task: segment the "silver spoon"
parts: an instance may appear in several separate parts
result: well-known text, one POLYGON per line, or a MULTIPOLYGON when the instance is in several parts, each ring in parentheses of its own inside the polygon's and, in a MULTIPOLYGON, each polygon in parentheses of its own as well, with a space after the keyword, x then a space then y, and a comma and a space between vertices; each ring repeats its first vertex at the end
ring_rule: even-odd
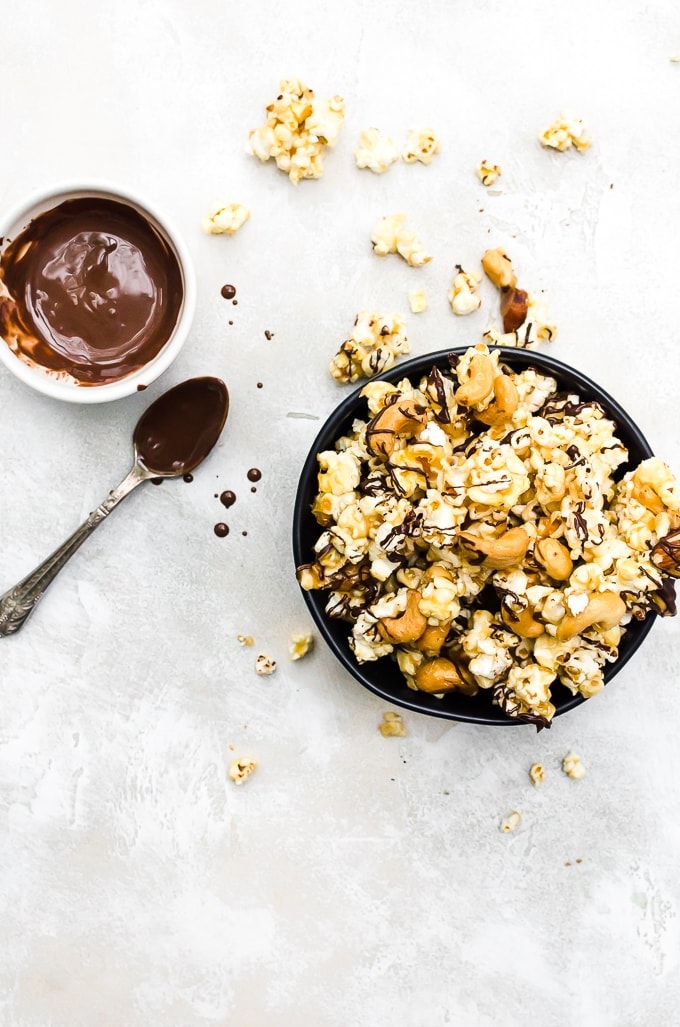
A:
POLYGON ((84 523, 55 551, 26 577, 0 597, 0 637, 12 634, 22 627, 49 585, 69 559, 116 506, 140 484, 151 479, 180 477, 195 469, 207 456, 219 438, 228 415, 229 401, 227 388, 221 380, 213 377, 198 377, 183 382, 161 395, 142 415, 133 432, 134 463, 128 475, 88 517, 84 523))

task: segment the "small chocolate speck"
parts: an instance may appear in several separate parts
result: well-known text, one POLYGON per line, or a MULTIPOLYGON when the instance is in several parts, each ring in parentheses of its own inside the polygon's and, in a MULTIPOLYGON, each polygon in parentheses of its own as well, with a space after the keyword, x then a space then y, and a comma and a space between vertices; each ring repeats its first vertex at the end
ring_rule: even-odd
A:
POLYGON ((156 477, 151 479, 151 483, 154 485, 162 485, 164 479, 160 477, 156 477))
POLYGON ((252 486, 250 490, 252 494, 257 492, 257 488, 254 486, 252 486))
POLYGON ((244 530, 241 532, 242 536, 246 537, 248 534, 247 530, 244 530))
POLYGON ((263 383, 261 382, 257 382, 257 387, 258 389, 262 389, 263 387, 263 383))
POLYGON ((230 284, 225 284, 221 290, 221 296, 226 299, 233 299, 236 294, 236 287, 230 284))
POLYGON ((233 491, 229 490, 224 490, 219 497, 220 501, 225 508, 229 508, 235 503, 236 499, 236 495, 233 491))
POLYGON ((252 482, 256 482, 260 480, 262 476, 262 472, 257 468, 254 467, 248 470, 247 475, 248 480, 252 482))
POLYGON ((233 298, 232 303, 234 306, 238 305, 238 300, 234 299, 233 298))
POLYGON ((234 323, 233 320, 229 320, 228 323, 231 327, 234 323))
POLYGON ((220 522, 214 525, 214 532, 216 536, 222 538, 226 537, 229 533, 229 528, 227 524, 223 522, 220 522))
POLYGON ((275 333, 274 333, 267 329, 267 330, 264 331, 265 338, 269 341, 273 338, 275 333))
POLYGON ((193 482, 194 478, 192 474, 190 473, 186 473, 188 474, 183 475, 183 480, 188 483, 189 483, 193 482))
POLYGON ((142 391, 146 390, 147 386, 144 384, 141 383, 137 385, 137 391, 142 391))

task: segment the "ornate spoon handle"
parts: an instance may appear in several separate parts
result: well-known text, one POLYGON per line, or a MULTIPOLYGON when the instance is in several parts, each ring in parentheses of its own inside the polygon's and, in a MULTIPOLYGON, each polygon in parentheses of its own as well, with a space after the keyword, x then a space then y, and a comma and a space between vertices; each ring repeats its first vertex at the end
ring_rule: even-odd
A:
POLYGON ((154 476, 141 463, 135 463, 128 475, 88 517, 65 542, 27 576, 0 597, 0 637, 12 634, 22 627, 49 585, 71 557, 114 508, 142 482, 154 476))

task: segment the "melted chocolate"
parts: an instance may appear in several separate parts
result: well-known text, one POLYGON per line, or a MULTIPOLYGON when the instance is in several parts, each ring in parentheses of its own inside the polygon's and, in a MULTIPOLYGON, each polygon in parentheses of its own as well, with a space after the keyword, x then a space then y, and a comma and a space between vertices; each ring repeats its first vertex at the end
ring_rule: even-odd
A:
POLYGON ((236 294, 236 287, 230 284, 225 284, 221 290, 221 296, 226 299, 233 299, 236 294))
POLYGON ((159 353, 171 336, 178 319, 183 299, 182 275, 177 258, 165 240, 143 215, 124 203, 100 197, 71 199, 36 217, 6 248, 0 261, 0 273, 10 297, 0 301, 0 331, 19 357, 55 372, 69 373, 80 385, 95 385, 118 380, 138 371, 159 353))
POLYGON ((265 339, 266 337, 267 341, 271 341, 275 333, 274 333, 268 329, 264 331, 265 339))
POLYGON ((237 497, 235 493, 230 490, 225 490, 219 497, 220 501, 225 508, 230 508, 235 502, 237 497))
POLYGON ((252 482, 256 482, 260 480, 262 476, 261 471, 257 468, 252 468, 248 470, 247 475, 248 480, 252 482))
POLYGON ((183 475, 183 480, 188 483, 189 483, 193 482, 194 478, 192 474, 188 473, 187 473, 183 475))
POLYGON ((198 466, 209 453, 219 438, 227 417, 229 402, 227 388, 219 378, 201 377, 184 381, 159 397, 143 414, 134 430, 133 441, 140 462, 155 473, 167 475, 186 475, 198 466))
POLYGON ((221 538, 226 537, 229 533, 229 528, 227 524, 223 522, 220 522, 214 525, 214 531, 215 535, 221 538))

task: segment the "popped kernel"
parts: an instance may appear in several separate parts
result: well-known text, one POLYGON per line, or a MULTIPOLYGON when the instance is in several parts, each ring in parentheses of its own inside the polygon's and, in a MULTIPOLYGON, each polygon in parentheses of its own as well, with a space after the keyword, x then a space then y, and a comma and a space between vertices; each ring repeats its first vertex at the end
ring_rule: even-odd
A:
POLYGON ((258 765, 256 761, 248 757, 242 757, 231 761, 229 768, 229 779, 239 786, 247 781, 256 769, 258 765))
POLYGON ((521 815, 517 810, 513 811, 501 822, 500 829, 503 833, 509 833, 515 830, 521 824, 521 815))
POLYGON ((481 280, 481 274, 476 272, 466 272, 461 265, 456 265, 456 273, 448 297, 453 313, 459 316, 464 316, 477 310, 481 305, 481 297, 476 293, 481 280))
POLYGON ((399 213, 394 215, 382 217, 375 225, 371 236, 374 252, 381 257, 394 253, 400 255, 410 266, 417 267, 423 266, 431 261, 432 257, 425 249, 423 244, 414 232, 405 228, 406 214, 399 213))
POLYGON ((300 660, 310 652, 313 646, 313 635, 309 632, 292 633, 288 649, 290 658, 293 662, 300 660))
POLYGON ((586 769, 581 760, 581 756, 571 750, 562 760, 562 769, 565 774, 572 779, 579 780, 583 778, 586 773, 586 769))
POLYGON ((484 186, 489 187, 495 183, 502 173, 501 167, 484 159, 481 161, 476 170, 479 178, 484 186))
POLYGON ((427 309, 428 303, 424 290, 419 289, 410 291, 408 295, 409 303, 412 313, 419 313, 423 312, 427 309))
POLYGON ((406 737, 407 733, 401 714, 394 711, 388 711, 383 714, 383 720, 379 727, 380 733, 385 737, 406 737))
POLYGON ((542 146, 564 151, 574 147, 580 152, 584 152, 592 145, 592 140, 588 137, 583 121, 571 115, 562 114, 538 136, 542 146))
POLYGON ((223 234, 232 235, 236 233, 250 217, 250 209, 238 203, 230 203, 215 201, 212 206, 207 216, 202 219, 202 229, 208 234, 223 234))
POLYGON ((353 383, 362 378, 370 378, 392 367, 400 355, 410 352, 410 345, 407 338, 405 321, 401 315, 366 311, 361 311, 356 318, 348 339, 343 342, 329 366, 330 373, 335 380, 342 384, 353 383))
POLYGON ((399 158, 399 150, 389 136, 381 134, 375 127, 362 131, 358 148, 353 151, 357 168, 370 170, 377 174, 381 174, 388 170, 399 158))
POLYGON ((435 131, 431 129, 411 129, 408 134, 401 158, 407 163, 421 162, 425 165, 430 165, 435 155, 441 151, 441 140, 435 131))
POLYGON ((260 654, 256 657, 255 666, 256 674, 263 676, 267 676, 274 673, 277 665, 275 660, 264 654, 260 654))
POLYGON ((545 771, 544 766, 540 763, 533 763, 528 770, 529 777, 533 785, 536 786, 544 781, 545 777, 545 771))
POLYGON ((322 176, 324 167, 324 150, 335 146, 344 121, 345 104, 341 97, 335 96, 328 100, 318 100, 313 91, 298 79, 281 80, 279 96, 266 107, 267 118, 265 124, 249 133, 247 152, 264 162, 273 159, 280 170, 287 174, 291 181, 296 184, 303 179, 318 179, 322 176))
POLYGON ((252 647, 254 644, 254 639, 251 635, 237 634, 236 637, 237 640, 240 645, 245 646, 252 647))

